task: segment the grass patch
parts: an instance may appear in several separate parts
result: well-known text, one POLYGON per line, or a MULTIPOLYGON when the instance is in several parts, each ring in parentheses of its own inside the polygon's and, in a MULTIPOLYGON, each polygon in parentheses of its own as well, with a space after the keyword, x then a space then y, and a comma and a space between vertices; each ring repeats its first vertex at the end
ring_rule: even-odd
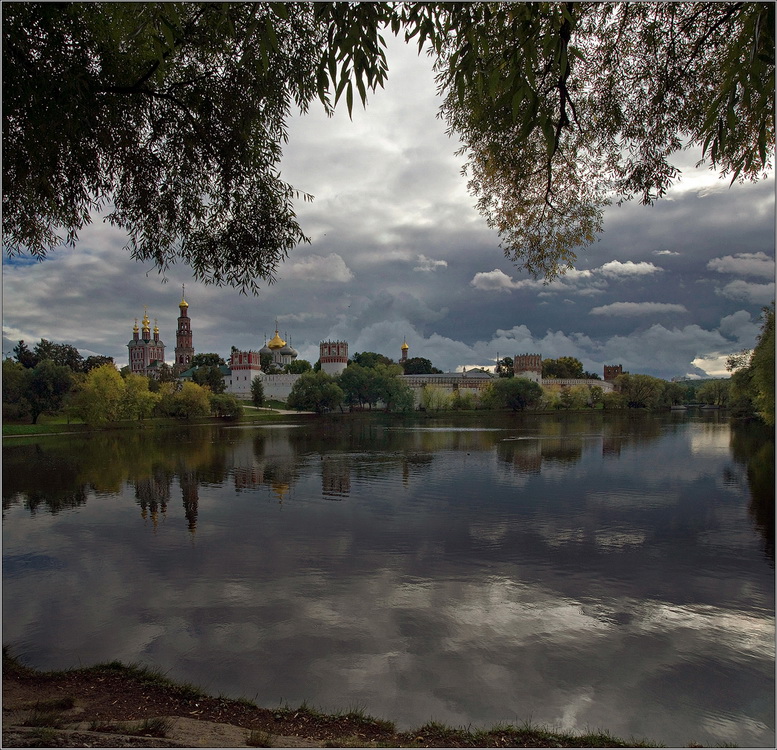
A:
POLYGON ((103 664, 99 664, 92 668, 94 671, 111 672, 134 679, 145 685, 163 689, 184 699, 195 699, 205 697, 205 693, 197 686, 191 683, 181 683, 170 680, 163 671, 159 669, 136 664, 126 665, 120 661, 113 661, 103 664))
POLYGON ((417 729, 399 735, 401 746, 430 746, 435 747, 458 746, 489 747, 568 747, 577 748, 594 747, 598 748, 613 747, 661 747, 659 745, 645 741, 625 741, 601 731, 582 733, 578 734, 552 731, 544 727, 532 725, 526 721, 520 725, 498 724, 488 729, 474 730, 467 728, 452 728, 435 721, 431 721, 417 729))
POLYGON ((236 704, 252 709, 258 708, 256 702, 244 697, 240 697, 235 699, 224 697, 221 699, 229 700, 236 704))
POLYGON ((21 726, 34 727, 63 728, 67 723, 66 718, 61 711, 51 710, 40 710, 34 709, 26 719, 21 722, 21 726))
POLYGON ((172 728, 172 720, 162 717, 144 718, 140 723, 134 722, 107 722, 96 719, 91 721, 89 727, 90 731, 106 733, 118 733, 133 736, 162 738, 167 737, 172 728))
POLYGON ((64 697, 38 701, 29 707, 34 710, 43 712, 50 711, 65 711, 74 708, 75 704, 75 699, 71 696, 62 696, 64 697))
POLYGON ((172 723, 168 718, 161 717, 148 718, 143 720, 139 727, 127 730, 127 734, 133 734, 141 736, 166 737, 172 728, 172 723))
POLYGON ((246 739, 246 744, 251 747, 273 747, 273 735, 269 732, 262 730, 251 730, 246 739))

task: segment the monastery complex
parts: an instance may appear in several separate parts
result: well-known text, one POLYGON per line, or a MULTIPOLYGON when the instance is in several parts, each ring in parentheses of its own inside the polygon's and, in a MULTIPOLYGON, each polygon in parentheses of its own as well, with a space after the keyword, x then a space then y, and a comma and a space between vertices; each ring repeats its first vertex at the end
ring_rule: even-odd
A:
MULTIPOLYGON (((265 372, 261 365, 261 358, 270 356, 272 364, 279 369, 298 359, 298 352, 280 336, 276 324, 275 336, 260 349, 244 351, 232 348, 228 364, 220 367, 226 392, 242 398, 251 398, 251 382, 257 376, 262 379, 265 398, 286 401, 299 374, 276 374, 265 372)), ((165 345, 160 339, 156 320, 152 330, 146 310, 139 327, 136 318, 132 338, 128 343, 130 372, 151 377, 159 377, 160 369, 165 362, 165 345)), ((418 405, 423 386, 432 385, 450 393, 456 392, 478 394, 497 376, 480 368, 460 372, 402 375, 403 380, 412 388, 418 405)), ((599 386, 606 392, 614 391, 614 379, 623 372, 621 365, 608 365, 604 367, 604 379, 542 379, 542 356, 538 354, 520 354, 513 358, 514 377, 529 379, 545 387, 599 386)), ((197 368, 191 366, 195 352, 188 304, 182 294, 177 324, 173 371, 180 380, 191 380, 197 368)), ((321 370, 332 376, 340 375, 348 364, 348 343, 343 341, 321 341, 319 347, 321 370)), ((399 364, 408 361, 409 345, 403 340, 399 364)))

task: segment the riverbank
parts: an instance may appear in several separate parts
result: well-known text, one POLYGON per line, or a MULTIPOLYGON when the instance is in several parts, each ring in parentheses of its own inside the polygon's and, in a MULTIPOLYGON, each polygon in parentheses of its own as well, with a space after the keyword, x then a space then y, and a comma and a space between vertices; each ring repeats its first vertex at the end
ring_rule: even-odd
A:
POLYGON ((336 714, 324 714, 304 704, 297 708, 282 705, 274 709, 262 708, 247 700, 209 696, 193 685, 175 683, 156 670, 124 665, 118 662, 57 672, 41 672, 25 666, 3 650, 3 747, 655 747, 645 742, 627 742, 601 732, 580 735, 551 732, 539 727, 502 725, 487 730, 455 729, 432 722, 409 732, 398 732, 393 722, 372 718, 359 709, 336 714))
POLYGON ((245 412, 243 416, 236 420, 214 417, 203 417, 185 421, 171 418, 150 418, 141 422, 129 420, 113 423, 98 427, 79 422, 68 422, 61 418, 49 422, 43 421, 37 424, 2 424, 2 438, 71 434, 79 434, 97 431, 110 431, 137 430, 200 425, 227 425, 263 423, 286 419, 290 416, 302 416, 314 414, 310 412, 302 412, 277 408, 244 406, 245 412))

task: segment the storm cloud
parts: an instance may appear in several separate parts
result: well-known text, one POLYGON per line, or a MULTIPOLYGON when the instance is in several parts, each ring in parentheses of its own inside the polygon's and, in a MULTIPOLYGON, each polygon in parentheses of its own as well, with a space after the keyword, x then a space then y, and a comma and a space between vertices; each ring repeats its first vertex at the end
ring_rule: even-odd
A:
POLYGON ((304 358, 316 362, 319 342, 332 337, 348 341, 351 353, 370 349, 398 359, 402 340, 408 340, 410 355, 428 357, 440 370, 493 365, 496 358, 530 350, 546 357, 577 356, 591 372, 608 363, 622 363, 625 369, 668 378, 725 374, 725 354, 754 346, 761 308, 774 298, 774 191, 771 177, 755 184, 728 184, 703 167, 695 168, 698 153, 679 153, 682 180, 652 207, 629 203, 608 208, 600 240, 580 252, 574 269, 548 284, 517 269, 503 254, 497 235, 477 212, 460 171, 465 159, 436 113, 439 106, 430 60, 393 38, 388 40, 389 79, 385 89, 371 95, 366 110, 355 107, 352 121, 343 108, 329 119, 319 107, 291 119, 281 177, 316 199, 296 205, 298 219, 311 243, 299 246, 277 270, 277 281, 253 297, 195 282, 186 266, 176 264, 161 275, 151 264, 134 262, 123 248, 127 237, 95 216, 73 249, 59 248, 43 263, 6 258, 3 277, 3 350, 6 357, 20 338, 32 344, 42 337, 75 345, 84 353, 106 354, 125 365, 133 322, 145 312, 157 321, 171 361, 182 284, 186 284, 195 350, 228 355, 231 346, 259 349, 277 324, 304 358))

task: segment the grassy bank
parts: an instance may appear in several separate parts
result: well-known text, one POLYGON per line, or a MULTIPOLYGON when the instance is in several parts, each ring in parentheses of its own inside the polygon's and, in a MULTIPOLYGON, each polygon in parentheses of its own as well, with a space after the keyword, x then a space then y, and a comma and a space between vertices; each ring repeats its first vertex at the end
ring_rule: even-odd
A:
POLYGON ((171 427, 179 427, 183 425, 223 425, 248 424, 278 421, 282 419, 288 419, 288 415, 279 413, 273 409, 283 408, 283 404, 278 406, 258 408, 246 405, 244 415, 236 420, 213 417, 200 417, 187 421, 171 418, 150 418, 142 421, 128 420, 111 423, 101 426, 90 426, 79 420, 68 420, 61 415, 51 416, 42 415, 37 424, 26 424, 2 423, 2 437, 49 435, 102 431, 152 429, 171 427))
POLYGON ((196 685, 177 683, 158 670, 116 662, 63 671, 43 672, 28 668, 13 657, 3 648, 3 684, 4 708, 27 716, 19 724, 49 731, 65 729, 69 726, 88 727, 91 731, 118 733, 145 732, 147 736, 166 736, 173 725, 168 717, 185 717, 231 725, 245 730, 244 741, 247 746, 287 746, 290 738, 302 738, 323 747, 654 747, 658 745, 642 741, 625 741, 601 731, 579 734, 557 732, 527 723, 518 725, 506 724, 485 729, 453 728, 433 721, 411 731, 397 731, 394 722, 373 718, 357 707, 336 713, 324 713, 306 704, 295 708, 285 705, 272 709, 262 708, 249 700, 209 696, 196 685))

